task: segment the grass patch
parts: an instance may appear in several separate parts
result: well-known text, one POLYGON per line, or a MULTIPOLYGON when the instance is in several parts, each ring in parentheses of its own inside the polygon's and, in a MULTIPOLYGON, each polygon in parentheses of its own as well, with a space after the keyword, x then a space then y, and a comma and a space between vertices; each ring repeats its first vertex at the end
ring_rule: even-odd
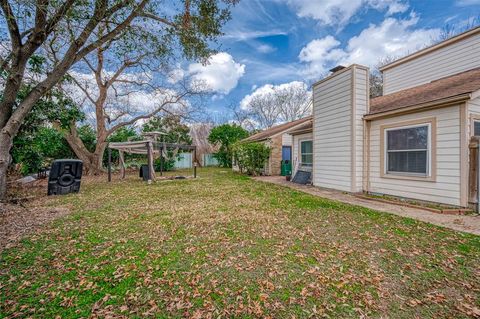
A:
POLYGON ((16 247, 3 251, 0 260, 0 317, 77 318, 93 316, 178 318, 187 316, 252 318, 269 316, 273 318, 308 317, 357 317, 433 318, 474 316, 480 307, 480 237, 452 231, 413 220, 320 198, 279 186, 258 182, 224 169, 202 169, 198 170, 200 179, 164 181, 148 185, 135 176, 109 183, 102 180, 85 181, 79 194, 48 198, 44 205, 71 207, 72 214, 54 222, 40 232, 27 237, 16 247))

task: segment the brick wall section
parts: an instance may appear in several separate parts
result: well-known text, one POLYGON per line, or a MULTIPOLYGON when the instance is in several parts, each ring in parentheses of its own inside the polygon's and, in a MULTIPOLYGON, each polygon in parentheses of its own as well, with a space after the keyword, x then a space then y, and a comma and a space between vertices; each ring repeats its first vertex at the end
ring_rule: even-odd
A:
POLYGON ((271 150, 269 161, 269 170, 268 175, 280 175, 281 171, 282 149, 282 134, 281 134, 271 138, 270 144, 271 150))

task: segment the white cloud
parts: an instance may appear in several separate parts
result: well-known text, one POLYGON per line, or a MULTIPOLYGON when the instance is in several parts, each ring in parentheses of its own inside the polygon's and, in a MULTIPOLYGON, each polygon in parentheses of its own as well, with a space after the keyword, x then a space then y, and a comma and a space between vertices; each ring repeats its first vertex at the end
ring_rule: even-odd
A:
POLYGON ((176 83, 181 80, 185 77, 185 72, 181 67, 177 67, 177 68, 168 73, 167 80, 168 82, 173 84, 176 83))
POLYGON ((272 36, 287 35, 288 33, 284 31, 280 30, 259 31, 257 30, 244 30, 242 31, 238 30, 234 30, 236 31, 231 31, 226 33, 223 37, 224 38, 232 40, 240 41, 244 41, 263 37, 272 36))
POLYGON ((256 48, 258 52, 266 54, 269 53, 273 52, 277 49, 276 48, 267 44, 261 44, 256 48))
POLYGON ((210 90, 223 94, 228 94, 231 90, 237 86, 239 79, 245 74, 245 65, 235 62, 232 56, 225 52, 220 52, 210 57, 207 64, 195 63, 189 65, 188 73, 192 76, 193 80, 205 83, 208 86, 210 90))
POLYGON ((324 73, 327 69, 329 65, 344 58, 346 56, 346 52, 338 47, 341 43, 332 36, 329 35, 321 39, 317 39, 313 40, 306 45, 301 51, 299 55, 300 61, 308 63, 308 73, 313 75, 313 76, 324 73))
POLYGON ((307 1, 303 0, 284 0, 290 5, 295 8, 298 16, 312 18, 319 21, 322 24, 334 26, 345 26, 351 19, 354 15, 362 9, 366 10, 373 9, 380 11, 386 11, 387 15, 404 12, 408 9, 408 5, 400 0, 311 0, 307 1))
POLYGON ((246 110, 253 98, 265 96, 274 93, 275 91, 286 90, 288 91, 291 88, 306 89, 308 86, 304 82, 296 81, 292 81, 292 82, 280 84, 278 85, 266 84, 260 87, 255 87, 255 89, 252 93, 245 96, 240 102, 240 108, 246 110))
POLYGON ((418 23, 418 18, 414 13, 407 19, 386 18, 381 24, 377 25, 372 24, 358 35, 350 38, 345 48, 341 48, 341 43, 333 37, 329 36, 311 41, 301 51, 299 55, 300 61, 304 62, 308 65, 303 74, 309 78, 318 78, 325 74, 329 68, 340 64, 346 66, 353 63, 363 64, 372 67, 378 64, 381 59, 387 57, 398 57, 415 51, 431 43, 432 39, 436 38, 441 30, 437 29, 412 29, 418 23))

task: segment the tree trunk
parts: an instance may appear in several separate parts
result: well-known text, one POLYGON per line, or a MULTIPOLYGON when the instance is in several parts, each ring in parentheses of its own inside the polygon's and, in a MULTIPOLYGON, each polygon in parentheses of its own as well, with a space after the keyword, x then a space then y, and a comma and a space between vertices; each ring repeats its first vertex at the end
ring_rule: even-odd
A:
POLYGON ((7 189, 7 173, 8 167, 11 161, 10 150, 12 146, 12 139, 9 135, 2 131, 0 134, 0 200, 5 198, 7 189))
POLYGON ((53 125, 58 131, 62 133, 71 148, 75 154, 79 159, 83 161, 83 166, 87 175, 97 175, 101 174, 105 171, 102 166, 103 159, 103 155, 107 145, 106 139, 106 135, 97 135, 97 143, 94 152, 90 152, 85 146, 83 142, 78 135, 75 123, 72 123, 69 131, 63 130, 58 123, 53 123, 53 125))
POLYGON ((103 165, 103 155, 106 148, 107 143, 105 141, 97 143, 95 151, 93 152, 88 151, 82 144, 76 143, 74 139, 66 136, 67 141, 74 152, 79 159, 83 161, 83 166, 87 175, 99 175, 104 173, 103 165))

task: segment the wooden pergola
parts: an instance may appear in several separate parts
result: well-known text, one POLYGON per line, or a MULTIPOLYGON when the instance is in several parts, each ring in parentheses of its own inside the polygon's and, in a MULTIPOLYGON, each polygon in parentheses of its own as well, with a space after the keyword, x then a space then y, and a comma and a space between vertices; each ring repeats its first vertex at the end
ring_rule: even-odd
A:
MULTIPOLYGON (((141 141, 117 142, 111 142, 108 146, 108 181, 111 182, 111 150, 114 149, 118 150, 119 154, 120 174, 122 179, 125 178, 125 174, 126 170, 125 166, 124 153, 137 154, 147 155, 149 176, 148 176, 147 180, 155 180, 154 161, 155 157, 159 155, 160 161, 162 161, 162 154, 172 149, 194 152, 193 161, 194 178, 196 178, 196 146, 192 145, 160 142, 155 141, 160 133, 156 132, 152 132, 148 134, 144 134, 149 138, 141 141)), ((160 175, 162 175, 162 167, 163 163, 161 162, 160 168, 160 175)))

